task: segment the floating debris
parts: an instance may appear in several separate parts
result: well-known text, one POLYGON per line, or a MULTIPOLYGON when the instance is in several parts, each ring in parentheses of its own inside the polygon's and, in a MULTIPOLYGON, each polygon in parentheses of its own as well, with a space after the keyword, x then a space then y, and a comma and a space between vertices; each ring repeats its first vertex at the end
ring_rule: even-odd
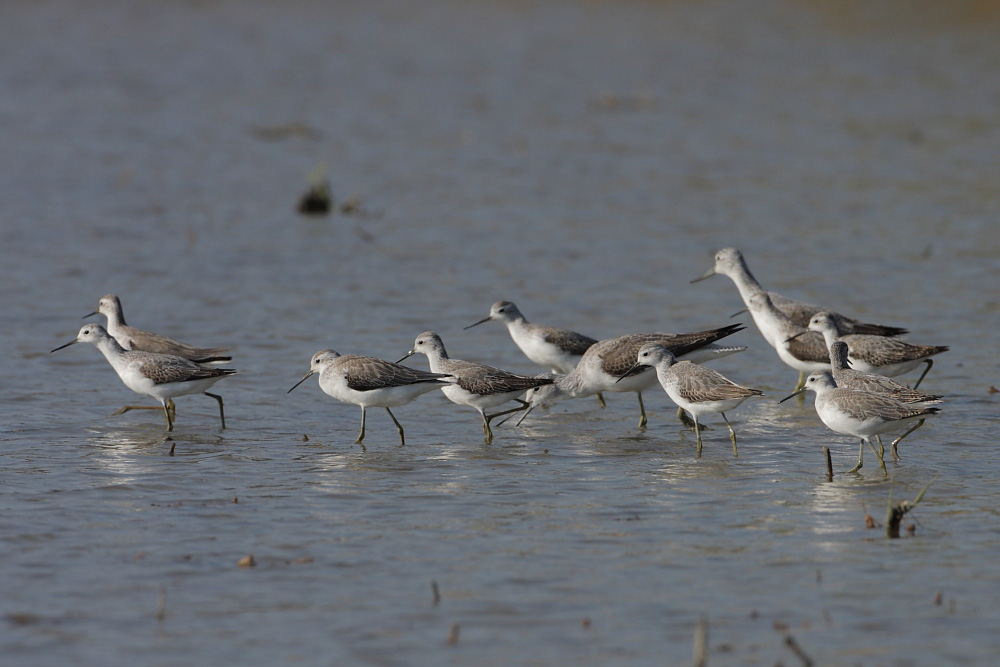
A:
POLYGON ((360 210, 361 203, 360 197, 355 195, 350 197, 343 202, 340 207, 341 214, 349 215, 360 210))
POLYGON ((252 554, 250 554, 240 559, 236 563, 238 567, 245 568, 256 567, 256 562, 252 554))

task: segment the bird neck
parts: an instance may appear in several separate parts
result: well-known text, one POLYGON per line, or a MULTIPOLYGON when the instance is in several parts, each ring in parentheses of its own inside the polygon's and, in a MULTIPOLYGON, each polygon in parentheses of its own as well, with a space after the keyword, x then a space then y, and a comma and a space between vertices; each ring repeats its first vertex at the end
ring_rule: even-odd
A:
POLYGON ((95 345, 117 372, 124 361, 125 351, 117 341, 109 335, 104 335, 95 344, 95 345))
POLYGON ((579 398, 591 395, 585 391, 585 385, 583 373, 580 370, 579 364, 575 369, 568 374, 557 376, 554 382, 559 389, 575 398, 579 398))
POLYGON ((105 314, 107 319, 107 330, 110 332, 121 328, 127 326, 124 318, 122 309, 119 304, 117 307, 113 307, 105 314))
POLYGON ((755 295, 764 291, 762 287, 749 270, 742 256, 736 264, 727 274, 735 284, 745 304, 749 305, 750 299, 755 295))

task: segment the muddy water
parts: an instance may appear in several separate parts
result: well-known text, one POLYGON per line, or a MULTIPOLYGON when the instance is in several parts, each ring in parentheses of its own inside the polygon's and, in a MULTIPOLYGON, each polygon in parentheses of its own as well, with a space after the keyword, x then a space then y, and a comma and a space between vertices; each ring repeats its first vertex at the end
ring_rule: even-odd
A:
POLYGON ((367 3, 189 3, 154 7, 13 2, 0 9, 2 295, 8 324, 1 328, 0 567, 3 658, 13 664, 677 664, 689 661, 696 622, 708 619, 711 664, 795 664, 786 635, 822 664, 984 664, 998 656, 997 415, 1000 243, 998 14, 993 5, 790 3, 367 3), (808 401, 777 404, 796 381, 752 327, 731 340, 751 348, 714 366, 767 394, 730 414, 741 440, 737 460, 717 419, 699 460, 664 394, 646 396, 651 425, 639 432, 633 396, 566 403, 482 442, 476 415, 432 394, 394 412, 408 430, 404 449, 385 414, 370 413, 365 452, 353 445, 360 415, 308 383, 286 396, 321 347, 397 359, 421 330, 436 329, 453 355, 535 373, 498 324, 462 331, 500 298, 516 301, 528 318, 604 337, 630 332, 721 327, 742 304, 723 276, 691 286, 718 247, 739 246, 766 287, 909 330, 914 342, 950 345, 922 386, 948 397, 945 412, 906 442, 887 482, 870 460, 860 474, 825 479, 821 448, 831 447, 838 472, 853 465, 857 444, 822 427, 808 401), (172 442, 155 411, 107 416, 132 398, 94 348, 78 345, 50 356, 107 291, 120 294, 130 323, 203 345, 232 345, 241 375, 215 387, 226 399, 228 430, 219 430, 213 400, 182 397, 172 442), (338 204, 356 196, 359 208, 320 219, 298 216, 294 204, 315 167, 324 165, 338 204), (864 524, 866 513, 881 523, 888 497, 913 499, 929 481, 931 489, 906 521, 916 533, 893 542, 864 524))

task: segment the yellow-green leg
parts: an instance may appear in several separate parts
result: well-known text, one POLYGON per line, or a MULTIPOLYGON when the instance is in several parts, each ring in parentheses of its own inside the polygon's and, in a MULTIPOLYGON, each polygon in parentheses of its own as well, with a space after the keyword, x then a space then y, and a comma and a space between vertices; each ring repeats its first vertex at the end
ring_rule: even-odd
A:
POLYGON ((702 454, 702 441, 700 431, 700 426, 696 416, 693 416, 694 428, 696 436, 696 457, 700 458, 702 454))
MULTIPOLYGON (((110 414, 111 416, 115 416, 123 414, 132 410, 158 410, 162 409, 161 406, 149 406, 125 405, 110 414)), ((171 419, 175 419, 175 405, 172 399, 167 399, 166 407, 171 412, 171 419)))
POLYGON ((913 389, 917 389, 920 384, 934 363, 932 359, 926 359, 925 364, 926 362, 926 367, 921 375, 918 379, 913 388, 913 389))
POLYGON ((515 399, 521 404, 517 407, 500 412, 487 416, 484 411, 481 411, 483 422, 484 433, 488 445, 493 439, 493 433, 490 427, 490 421, 497 417, 528 409, 530 404, 519 399, 515 399))
POLYGON ((641 416, 638 424, 638 428, 645 428, 647 424, 647 416, 645 411, 642 397, 641 392, 636 392, 640 409, 641 416))
POLYGON ((913 426, 903 434, 897 438, 891 443, 890 448, 892 458, 894 461, 899 460, 897 446, 901 440, 909 435, 918 428, 924 424, 925 420, 921 419, 913 426))
POLYGON ((166 401, 162 403, 162 408, 167 422, 168 428, 168 432, 171 432, 173 429, 173 421, 171 417, 169 408, 167 407, 167 403, 166 401))
POLYGON ((884 460, 880 452, 876 450, 873 444, 869 441, 863 441, 867 442, 868 446, 872 449, 872 452, 878 456, 879 465, 882 472, 884 476, 888 476, 885 464, 884 465, 884 460))
POLYGON ((405 446, 404 432, 402 427, 391 411, 387 406, 385 409, 389 414, 397 428, 400 439, 400 446, 405 446))
POLYGON ((859 458, 857 464, 851 469, 845 472, 849 473, 847 474, 856 472, 863 467, 863 451, 865 443, 865 439, 860 441, 859 454, 859 458))
POLYGON ((365 406, 361 406, 362 416, 361 429, 357 438, 353 444, 361 444, 365 436, 366 416, 366 410, 365 406))
POLYGON ((224 413, 223 400, 221 396, 207 392, 203 392, 205 395, 215 399, 219 405, 221 426, 222 430, 226 428, 224 413))
POLYGON ((733 449, 733 453, 734 457, 738 457, 738 453, 735 434, 734 430, 726 417, 724 413, 720 413, 724 420, 729 430, 733 449))

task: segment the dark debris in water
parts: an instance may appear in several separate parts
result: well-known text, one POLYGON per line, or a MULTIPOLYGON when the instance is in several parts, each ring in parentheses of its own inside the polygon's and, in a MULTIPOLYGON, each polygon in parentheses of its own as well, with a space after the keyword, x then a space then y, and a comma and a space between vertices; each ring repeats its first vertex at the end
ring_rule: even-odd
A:
POLYGON ((297 206, 297 210, 304 215, 328 215, 333 205, 333 198, 328 184, 323 182, 312 184, 309 188, 301 197, 297 206))

